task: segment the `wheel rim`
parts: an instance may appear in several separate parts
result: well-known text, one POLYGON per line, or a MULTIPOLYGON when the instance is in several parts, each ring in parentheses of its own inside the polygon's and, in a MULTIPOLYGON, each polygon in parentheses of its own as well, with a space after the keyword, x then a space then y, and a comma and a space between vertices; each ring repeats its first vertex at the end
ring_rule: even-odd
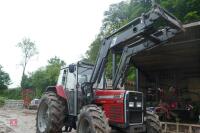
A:
POLYGON ((86 119, 82 119, 84 120, 81 120, 80 124, 79 127, 80 125, 79 130, 80 128, 79 132, 82 133, 92 133, 92 128, 88 120, 86 119))
POLYGON ((37 121, 38 125, 38 128, 40 132, 44 132, 46 130, 48 123, 49 114, 49 110, 48 105, 44 102, 42 102, 39 108, 38 113, 38 123, 37 121))

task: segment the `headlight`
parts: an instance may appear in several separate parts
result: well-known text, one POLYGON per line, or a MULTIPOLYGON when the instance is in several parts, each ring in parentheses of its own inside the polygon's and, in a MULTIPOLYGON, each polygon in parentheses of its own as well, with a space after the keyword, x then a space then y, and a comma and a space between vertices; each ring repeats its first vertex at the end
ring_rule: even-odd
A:
POLYGON ((134 102, 129 102, 129 107, 134 107, 134 102))
POLYGON ((142 108, 142 103, 141 102, 137 102, 136 105, 136 107, 140 108, 141 106, 142 108))

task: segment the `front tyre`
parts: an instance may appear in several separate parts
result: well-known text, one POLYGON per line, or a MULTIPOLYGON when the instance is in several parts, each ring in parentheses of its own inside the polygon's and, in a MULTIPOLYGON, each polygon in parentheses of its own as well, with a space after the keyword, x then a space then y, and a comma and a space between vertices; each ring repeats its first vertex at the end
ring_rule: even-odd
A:
POLYGON ((157 123, 153 121, 147 121, 147 133, 161 133, 161 129, 158 123, 157 123))
POLYGON ((66 103, 63 99, 56 95, 56 93, 52 92, 46 92, 42 97, 40 103, 37 113, 36 123, 37 133, 54 133, 61 132, 64 125, 65 114, 66 108, 66 103))
POLYGON ((109 133, 111 130, 110 126, 109 128, 108 120, 105 115, 103 111, 98 106, 94 105, 87 105, 82 108, 78 117, 78 122, 77 133, 109 133))

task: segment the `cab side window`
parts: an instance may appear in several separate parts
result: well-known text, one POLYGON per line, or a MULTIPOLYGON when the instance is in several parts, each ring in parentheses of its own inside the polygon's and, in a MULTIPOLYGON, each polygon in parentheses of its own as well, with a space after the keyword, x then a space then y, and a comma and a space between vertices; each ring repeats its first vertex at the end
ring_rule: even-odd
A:
POLYGON ((67 78, 65 82, 67 82, 65 84, 67 85, 65 87, 70 90, 72 90, 76 88, 75 85, 76 87, 76 80, 77 82, 76 77, 76 73, 74 72, 75 73, 70 73, 70 71, 67 75, 67 78))
POLYGON ((67 79, 67 73, 68 73, 67 69, 62 69, 64 70, 61 70, 59 75, 57 85, 60 85, 65 86, 67 79))
POLYGON ((62 81, 62 85, 65 85, 66 80, 67 76, 67 70, 64 70, 63 72, 62 81))

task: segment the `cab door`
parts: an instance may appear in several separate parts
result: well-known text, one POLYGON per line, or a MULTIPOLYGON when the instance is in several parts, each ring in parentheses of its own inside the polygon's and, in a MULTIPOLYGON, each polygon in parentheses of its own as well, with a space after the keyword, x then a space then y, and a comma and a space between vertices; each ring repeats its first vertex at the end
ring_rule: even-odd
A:
POLYGON ((76 67, 74 64, 73 68, 74 66, 73 70, 75 71, 72 71, 72 68, 67 67, 61 70, 60 73, 57 85, 62 85, 64 87, 66 96, 67 96, 68 111, 69 115, 75 115, 76 117, 77 113, 77 93, 76 89, 77 79, 77 74, 76 67))
POLYGON ((68 96, 68 107, 69 115, 75 115, 76 117, 77 113, 77 91, 76 87, 77 83, 77 70, 75 65, 74 67, 74 71, 70 71, 68 67, 67 71, 68 71, 67 73, 65 85, 65 88, 68 95, 67 98, 68 96))

